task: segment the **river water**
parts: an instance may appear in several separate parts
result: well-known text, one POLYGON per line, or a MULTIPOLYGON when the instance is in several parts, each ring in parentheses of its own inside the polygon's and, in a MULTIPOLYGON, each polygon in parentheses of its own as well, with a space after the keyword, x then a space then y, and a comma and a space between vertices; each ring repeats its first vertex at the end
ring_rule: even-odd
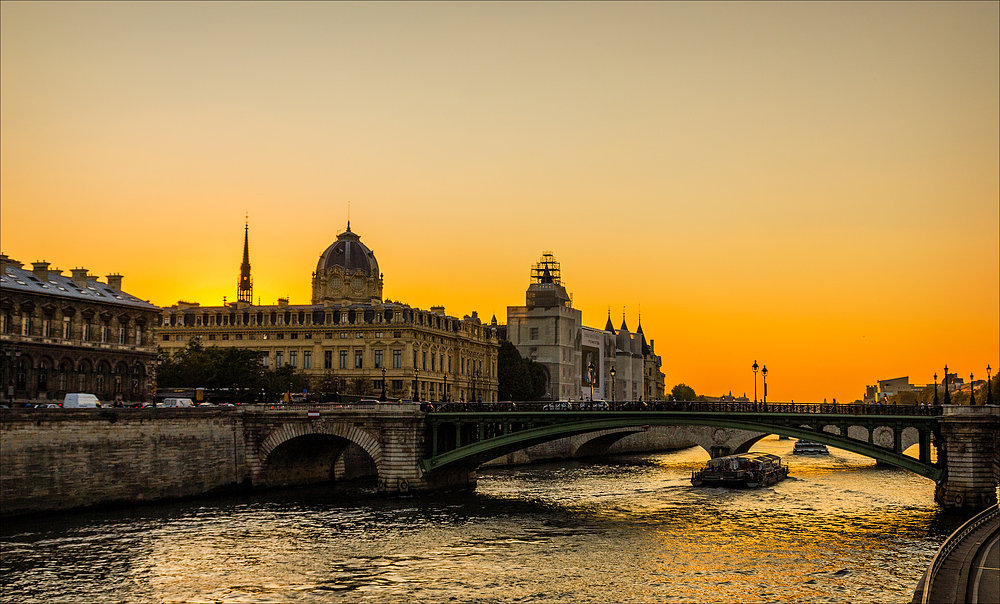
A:
POLYGON ((374 485, 331 486, 146 506, 125 510, 77 513, 6 521, 0 526, 0 570, 3 602, 726 602, 907 602, 937 547, 965 518, 943 514, 933 501, 933 482, 901 470, 878 467, 868 458, 833 448, 829 457, 791 456, 792 440, 762 439, 752 450, 779 454, 792 468, 788 479, 772 487, 746 491, 691 487, 689 475, 709 458, 702 449, 482 470, 476 492, 388 500, 373 496, 374 485))

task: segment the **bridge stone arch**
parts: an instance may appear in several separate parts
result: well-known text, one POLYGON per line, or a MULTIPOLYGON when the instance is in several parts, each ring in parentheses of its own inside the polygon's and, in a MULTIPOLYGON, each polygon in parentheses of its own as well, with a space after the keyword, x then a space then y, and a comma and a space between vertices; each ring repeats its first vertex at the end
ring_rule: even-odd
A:
POLYGON ((374 436, 363 428, 341 422, 331 423, 321 422, 291 421, 282 424, 265 438, 257 450, 251 463, 251 480, 254 485, 265 486, 286 486, 294 484, 305 484, 333 479, 334 465, 351 444, 356 445, 370 457, 380 475, 381 473, 384 449, 374 436))

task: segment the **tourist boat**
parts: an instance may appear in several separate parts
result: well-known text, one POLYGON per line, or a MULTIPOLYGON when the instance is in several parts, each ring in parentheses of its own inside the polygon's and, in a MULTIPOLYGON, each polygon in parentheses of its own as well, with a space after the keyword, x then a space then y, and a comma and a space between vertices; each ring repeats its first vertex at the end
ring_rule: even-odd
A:
POLYGON ((788 474, 788 468, 782 464, 779 456, 766 453, 746 453, 711 459, 703 469, 692 473, 691 480, 693 486, 717 486, 743 488, 755 488, 761 486, 770 486, 784 479, 788 474))
POLYGON ((793 451, 792 453, 796 455, 829 455, 828 447, 825 444, 812 442, 803 440, 798 440, 794 445, 793 451))

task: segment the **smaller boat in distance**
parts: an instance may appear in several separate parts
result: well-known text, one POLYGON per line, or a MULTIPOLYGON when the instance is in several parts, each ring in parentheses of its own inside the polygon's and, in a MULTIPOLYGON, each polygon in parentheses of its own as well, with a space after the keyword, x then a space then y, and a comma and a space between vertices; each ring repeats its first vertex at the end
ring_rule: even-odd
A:
POLYGON ((746 453, 711 459, 703 469, 692 473, 691 480, 693 486, 717 486, 741 488, 755 488, 761 486, 770 486, 784 479, 788 474, 788 468, 782 464, 779 456, 766 453, 746 453))
POLYGON ((798 440, 794 445, 793 451, 792 453, 796 455, 829 455, 828 447, 825 444, 812 442, 803 440, 798 440))

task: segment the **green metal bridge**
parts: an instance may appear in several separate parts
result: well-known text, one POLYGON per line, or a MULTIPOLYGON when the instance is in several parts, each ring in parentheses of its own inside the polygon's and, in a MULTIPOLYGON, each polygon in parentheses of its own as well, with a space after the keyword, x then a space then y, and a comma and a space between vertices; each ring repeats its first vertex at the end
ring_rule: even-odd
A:
POLYGON ((860 454, 938 481, 945 469, 931 461, 931 448, 938 438, 938 417, 941 407, 870 405, 801 405, 738 403, 598 403, 587 409, 588 403, 448 403, 431 406, 427 415, 429 447, 429 457, 418 461, 424 472, 452 469, 473 469, 485 462, 515 451, 554 440, 590 433, 607 444, 651 426, 695 426, 736 430, 751 433, 735 446, 706 447, 713 456, 744 452, 769 433, 821 443, 860 454), (919 454, 915 458, 903 453, 911 444, 919 444, 919 454))

